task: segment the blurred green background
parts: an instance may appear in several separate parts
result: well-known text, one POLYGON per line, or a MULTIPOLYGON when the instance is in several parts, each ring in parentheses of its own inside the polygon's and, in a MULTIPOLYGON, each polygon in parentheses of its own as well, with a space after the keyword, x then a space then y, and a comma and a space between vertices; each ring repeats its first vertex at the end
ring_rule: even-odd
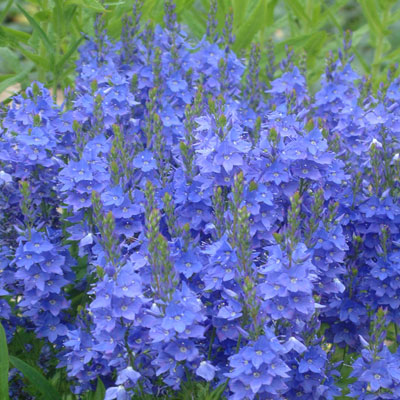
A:
MULTIPOLYGON (((286 55, 285 47, 290 46, 296 54, 295 59, 300 60, 307 66, 307 78, 310 84, 315 86, 324 70, 326 57, 331 50, 335 55, 342 44, 345 30, 353 31, 352 51, 355 56, 354 66, 362 75, 371 75, 375 87, 384 80, 389 67, 397 62, 400 57, 400 1, 393 0, 217 0, 218 30, 222 29, 225 23, 225 16, 232 11, 234 16, 233 31, 236 37, 234 49, 243 57, 249 54, 252 43, 259 43, 262 55, 261 62, 262 66, 266 63, 268 55, 267 47, 272 45, 277 63, 286 55)), ((102 15, 109 35, 116 38, 120 35, 123 17, 130 14, 135 0, 0 0, 0 91, 2 99, 12 92, 26 86, 35 79, 45 82, 48 86, 62 91, 66 87, 73 84, 74 61, 77 57, 77 49, 84 39, 82 34, 94 35, 93 25, 96 15, 102 15)), ((211 0, 175 0, 178 20, 189 32, 193 38, 201 38, 205 33, 211 0)), ((163 0, 144 0, 142 11, 142 21, 151 20, 154 24, 163 22, 163 0)))

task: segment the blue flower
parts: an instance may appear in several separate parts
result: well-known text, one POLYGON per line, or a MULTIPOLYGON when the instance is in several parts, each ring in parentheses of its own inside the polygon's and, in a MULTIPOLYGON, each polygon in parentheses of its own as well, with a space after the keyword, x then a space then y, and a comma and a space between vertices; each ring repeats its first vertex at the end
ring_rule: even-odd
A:
POLYGON ((196 370, 196 374, 201 377, 207 381, 212 381, 215 376, 215 372, 219 369, 215 367, 208 361, 201 361, 199 366, 196 370))
POLYGON ((156 169, 157 165, 152 152, 148 150, 144 150, 136 155, 132 162, 133 166, 140 169, 144 172, 148 172, 156 169))

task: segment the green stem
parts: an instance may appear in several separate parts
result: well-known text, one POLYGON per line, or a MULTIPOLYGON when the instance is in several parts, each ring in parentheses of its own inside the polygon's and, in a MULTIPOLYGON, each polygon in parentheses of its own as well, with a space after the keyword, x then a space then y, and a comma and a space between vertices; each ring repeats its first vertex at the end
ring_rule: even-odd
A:
POLYGON ((209 360, 211 359, 212 347, 213 343, 215 339, 216 332, 216 328, 214 326, 212 332, 212 334, 211 335, 209 347, 208 351, 207 360, 209 360))

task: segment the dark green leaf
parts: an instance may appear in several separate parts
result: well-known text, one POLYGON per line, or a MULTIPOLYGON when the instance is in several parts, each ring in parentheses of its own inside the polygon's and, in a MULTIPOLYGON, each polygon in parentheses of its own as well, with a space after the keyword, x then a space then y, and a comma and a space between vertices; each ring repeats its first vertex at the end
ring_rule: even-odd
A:
POLYGON ((20 10, 24 15, 29 22, 33 29, 37 32, 44 44, 46 48, 51 56, 54 52, 54 47, 50 40, 46 34, 35 19, 28 13, 19 5, 17 5, 20 10))
POLYGON ((220 400, 222 395, 224 392, 228 384, 229 380, 228 379, 225 383, 219 386, 214 390, 211 392, 208 398, 208 400, 220 400))
POLYGON ((1 323, 0 324, 0 399, 9 400, 8 387, 8 382, 9 360, 8 349, 5 331, 1 323))
POLYGON ((13 366, 19 370, 23 374, 25 378, 29 380, 35 387, 37 389, 41 392, 44 400, 50 400, 61 399, 60 394, 56 390, 39 371, 29 365, 23 361, 16 357, 10 356, 10 360, 13 366))
POLYGON ((95 392, 93 400, 104 400, 106 389, 105 391, 105 387, 101 379, 99 378, 98 377, 97 383, 96 392, 95 392))

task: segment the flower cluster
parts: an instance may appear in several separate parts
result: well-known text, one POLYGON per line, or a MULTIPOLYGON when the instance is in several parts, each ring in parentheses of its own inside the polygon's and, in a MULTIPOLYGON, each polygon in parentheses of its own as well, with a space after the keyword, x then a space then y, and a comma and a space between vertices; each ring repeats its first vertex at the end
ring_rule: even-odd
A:
POLYGON ((140 1, 135 2, 133 19, 127 20, 119 42, 110 41, 97 20, 95 37, 80 49, 75 90, 67 92, 65 102, 57 107, 44 86, 36 82, 21 95, 15 97, 0 121, 0 311, 10 342, 19 326, 51 343, 61 367, 66 367, 74 393, 81 396, 101 379, 107 387, 106 400, 130 398, 134 394, 159 394, 165 390, 177 390, 189 379, 208 382, 209 387, 220 387, 228 399, 333 399, 340 394, 340 371, 344 363, 353 365, 351 394, 361 399, 398 398, 400 389, 399 354, 386 346, 385 333, 399 325, 400 290, 399 123, 399 79, 392 78, 374 95, 367 80, 358 76, 351 66, 348 37, 338 59, 330 58, 318 92, 311 95, 300 67, 293 66, 290 54, 278 67, 269 62, 265 77, 260 71, 260 49, 254 45, 247 63, 232 52, 231 18, 227 18, 223 34, 216 34, 215 5, 211 8, 206 38, 194 44, 176 21, 173 2, 167 0, 165 27, 140 26, 140 1))

